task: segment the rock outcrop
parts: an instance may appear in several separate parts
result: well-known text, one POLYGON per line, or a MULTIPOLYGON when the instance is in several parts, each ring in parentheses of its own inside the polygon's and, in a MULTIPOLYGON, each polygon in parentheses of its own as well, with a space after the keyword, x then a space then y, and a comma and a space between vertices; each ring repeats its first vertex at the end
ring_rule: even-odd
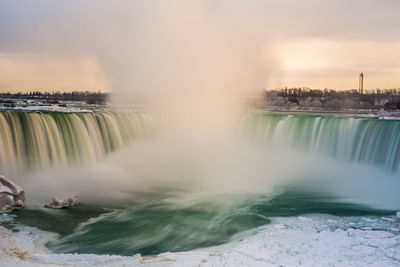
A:
POLYGON ((25 197, 23 189, 5 177, 0 175, 0 213, 9 212, 10 212, 15 209, 22 209, 24 206, 25 197))
POLYGON ((59 209, 63 208, 67 208, 76 206, 80 204, 79 199, 76 197, 72 197, 74 198, 69 198, 64 200, 60 200, 56 198, 53 198, 51 203, 45 205, 45 207, 50 208, 59 209))

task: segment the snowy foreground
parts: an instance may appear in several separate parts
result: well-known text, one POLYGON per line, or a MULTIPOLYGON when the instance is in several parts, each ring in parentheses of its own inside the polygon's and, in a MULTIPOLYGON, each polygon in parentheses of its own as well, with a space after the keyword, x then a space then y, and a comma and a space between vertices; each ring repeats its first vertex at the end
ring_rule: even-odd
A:
POLYGON ((19 232, 15 233, 0 227, 0 266, 135 266, 301 266, 400 266, 400 220, 394 216, 380 217, 340 217, 325 215, 309 215, 301 217, 275 218, 273 223, 234 237, 232 242, 221 246, 186 252, 170 253, 164 253, 154 257, 144 257, 137 255, 130 257, 68 254, 47 254, 42 243, 54 236, 29 227, 22 227, 19 232))

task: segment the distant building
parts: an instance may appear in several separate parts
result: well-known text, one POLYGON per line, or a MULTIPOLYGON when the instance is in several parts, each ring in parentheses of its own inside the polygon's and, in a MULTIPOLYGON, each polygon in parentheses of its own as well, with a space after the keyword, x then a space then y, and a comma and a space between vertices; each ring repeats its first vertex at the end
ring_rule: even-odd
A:
POLYGON ((375 99, 374 100, 374 105, 377 106, 383 106, 390 101, 388 100, 390 99, 384 98, 377 98, 375 99))
POLYGON ((359 93, 362 94, 363 94, 363 90, 364 76, 363 72, 361 72, 359 78, 359 93))

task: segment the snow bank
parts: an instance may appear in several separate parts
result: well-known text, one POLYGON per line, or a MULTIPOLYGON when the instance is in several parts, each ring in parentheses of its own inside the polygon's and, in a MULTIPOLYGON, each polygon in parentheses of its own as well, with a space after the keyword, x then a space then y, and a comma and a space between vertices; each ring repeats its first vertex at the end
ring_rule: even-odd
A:
POLYGON ((54 105, 43 106, 41 105, 35 105, 31 106, 19 106, 12 108, 5 107, 0 109, 8 110, 23 111, 27 111, 36 112, 40 111, 45 112, 52 112, 73 113, 88 113, 92 112, 91 110, 78 108, 76 107, 66 107, 54 105))
POLYGON ((68 254, 48 254, 34 252, 33 248, 21 247, 17 237, 13 236, 8 230, 0 229, 0 252, 0 265, 11 262, 13 266, 32 266, 32 264, 46 266, 59 265, 94 266, 119 266, 123 265, 130 266, 301 266, 400 266, 400 222, 395 216, 387 217, 338 217, 326 215, 310 215, 301 217, 275 218, 273 223, 236 236, 232 242, 221 246, 185 252, 173 253, 164 253, 154 257, 144 257, 137 255, 130 257, 68 254), (20 258, 21 253, 26 253, 20 258))

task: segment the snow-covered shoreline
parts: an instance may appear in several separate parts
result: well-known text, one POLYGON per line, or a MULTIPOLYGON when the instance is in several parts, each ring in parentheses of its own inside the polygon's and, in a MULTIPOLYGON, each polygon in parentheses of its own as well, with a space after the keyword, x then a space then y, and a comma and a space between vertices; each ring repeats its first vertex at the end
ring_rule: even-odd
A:
POLYGON ((152 257, 143 257, 137 254, 130 257, 86 254, 50 254, 41 244, 50 237, 47 233, 26 226, 16 233, 0 227, 0 266, 129 266, 302 266, 400 266, 400 222, 395 216, 377 217, 341 217, 326 215, 309 215, 297 217, 281 217, 273 219, 273 223, 235 236, 232 242, 220 246, 201 249, 185 252, 165 253, 152 257))
POLYGON ((91 113, 92 111, 93 110, 79 108, 77 107, 66 107, 55 105, 35 105, 31 106, 19 106, 12 108, 8 108, 0 107, 0 111, 11 111, 9 110, 20 112, 49 112, 70 113, 91 113))
POLYGON ((308 116, 334 117, 341 118, 371 119, 382 120, 400 120, 400 112, 396 111, 386 111, 378 110, 380 111, 372 110, 344 110, 340 111, 340 110, 335 111, 335 110, 330 111, 317 109, 315 110, 300 110, 278 109, 259 109, 251 111, 256 114, 275 114, 279 115, 308 116))

